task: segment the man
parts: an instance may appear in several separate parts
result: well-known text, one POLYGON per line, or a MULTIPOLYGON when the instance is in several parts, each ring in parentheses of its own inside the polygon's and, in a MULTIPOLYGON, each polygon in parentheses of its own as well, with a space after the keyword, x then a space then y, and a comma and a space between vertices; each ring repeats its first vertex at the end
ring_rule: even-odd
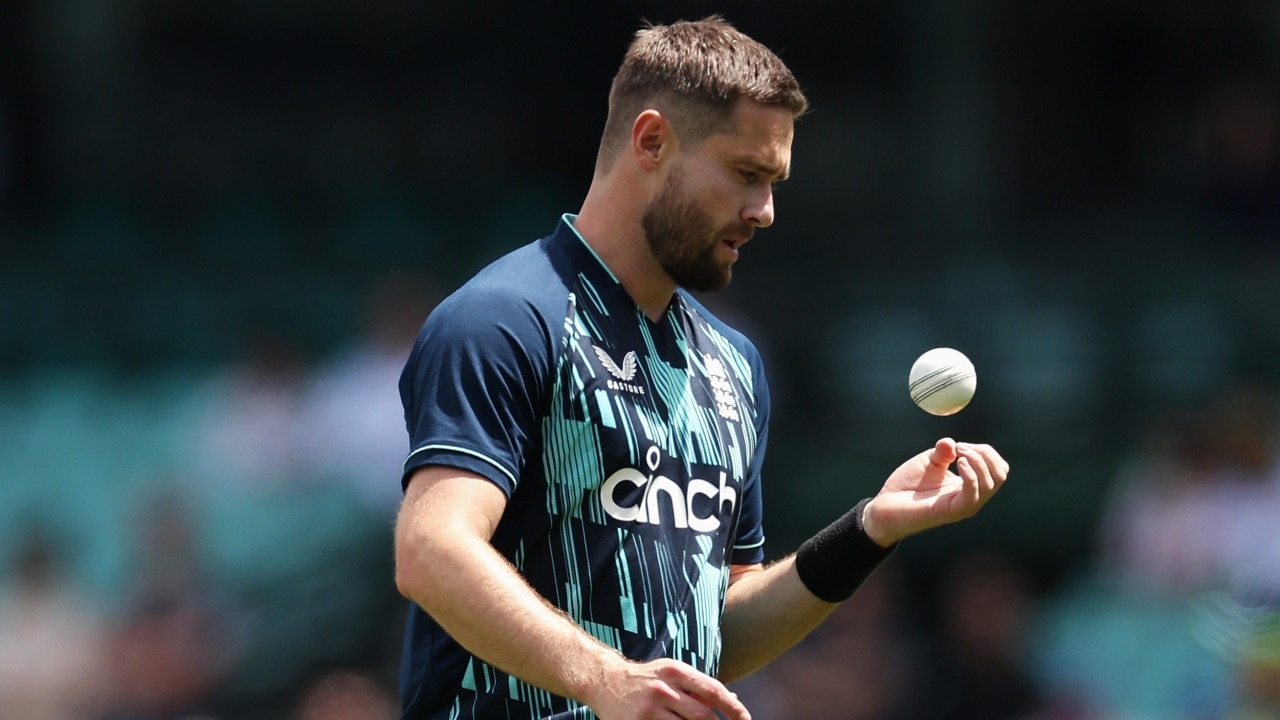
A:
POLYGON ((424 327, 400 382, 412 446, 403 477, 405 494, 396 530, 396 585, 411 602, 402 666, 403 718, 433 718, 671 718, 748 720, 749 712, 724 684, 759 668, 818 625, 905 536, 974 514, 1003 483, 1009 467, 992 448, 944 439, 894 470, 875 499, 864 501, 785 559, 764 567, 760 474, 768 432, 769 395, 759 354, 748 339, 719 321, 686 292, 723 289, 744 243, 774 220, 772 186, 788 175, 794 121, 808 106, 793 75, 773 53, 718 18, 641 29, 615 77, 593 181, 578 215, 566 215, 552 234, 493 263, 436 308, 424 327))

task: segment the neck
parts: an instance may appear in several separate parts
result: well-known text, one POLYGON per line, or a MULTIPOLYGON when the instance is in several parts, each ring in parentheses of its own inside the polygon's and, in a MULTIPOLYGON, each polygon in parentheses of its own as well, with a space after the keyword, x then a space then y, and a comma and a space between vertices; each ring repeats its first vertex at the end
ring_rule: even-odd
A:
POLYGON ((615 276, 626 291, 650 320, 657 321, 665 312, 676 289, 675 283, 657 263, 649 251, 640 220, 644 208, 634 201, 634 193, 624 193, 616 191, 606 177, 596 176, 573 226, 615 276))

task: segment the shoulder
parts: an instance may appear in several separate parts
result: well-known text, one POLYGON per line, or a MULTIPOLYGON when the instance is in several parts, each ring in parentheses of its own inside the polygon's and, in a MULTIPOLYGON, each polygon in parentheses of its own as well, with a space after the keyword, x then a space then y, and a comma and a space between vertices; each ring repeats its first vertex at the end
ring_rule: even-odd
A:
POLYGON ((568 295, 540 240, 516 249, 489 264, 443 300, 428 314, 402 370, 400 384, 402 398, 414 398, 424 391, 450 391, 461 397, 485 397, 502 388, 523 387, 531 391, 544 384, 557 355, 557 338, 562 329, 568 295))
POLYGON ((543 239, 527 244, 508 253, 488 264, 463 284, 442 305, 451 305, 457 310, 464 310, 521 300, 536 303, 542 296, 558 294, 556 286, 564 287, 560 274, 550 256, 547 242, 543 239))
POLYGON ((560 325, 569 293, 570 281, 555 261, 545 238, 514 250, 490 263, 438 304, 427 320, 428 329, 474 334, 490 327, 504 333, 518 331, 521 336, 526 332, 539 330, 548 331, 560 325))

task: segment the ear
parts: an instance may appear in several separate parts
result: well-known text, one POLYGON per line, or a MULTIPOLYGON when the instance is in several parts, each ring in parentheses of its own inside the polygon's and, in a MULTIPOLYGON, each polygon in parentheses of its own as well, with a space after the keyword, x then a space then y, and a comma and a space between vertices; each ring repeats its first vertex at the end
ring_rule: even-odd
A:
POLYGON ((642 168, 648 171, 656 169, 661 163, 664 155, 673 152, 675 140, 674 133, 669 122, 656 109, 647 109, 638 115, 633 125, 631 136, 631 152, 642 168))

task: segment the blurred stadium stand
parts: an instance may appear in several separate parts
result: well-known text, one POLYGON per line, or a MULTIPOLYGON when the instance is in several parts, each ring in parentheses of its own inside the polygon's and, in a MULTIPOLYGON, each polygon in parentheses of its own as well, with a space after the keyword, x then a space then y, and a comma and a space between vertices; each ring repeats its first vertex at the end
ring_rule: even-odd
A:
MULTIPOLYGON (((283 708, 316 672, 349 663, 390 679, 400 615, 389 573, 388 511, 362 505, 352 484, 318 476, 264 490, 208 479, 194 463, 215 382, 269 337, 292 349, 306 378, 360 341, 369 291, 393 270, 448 289, 497 253, 541 235, 577 203, 589 180, 611 72, 640 18, 665 21, 720 11, 788 59, 815 106, 798 127, 792 179, 778 190, 779 223, 750 244, 731 290, 711 300, 754 332, 771 364, 776 407, 768 487, 771 550, 779 556, 867 492, 899 461, 944 433, 993 442, 1014 462, 1014 481, 980 519, 909 542, 899 556, 919 586, 955 552, 992 546, 1020 559, 1044 592, 1055 592, 1094 565, 1098 516, 1120 464, 1163 417, 1190 412, 1242 376, 1275 385, 1280 372, 1280 15, 1273 3, 916 0, 894 3, 678 3, 446 4, 377 0, 343 3, 14 0, 0 5, 0 560, 12 559, 30 523, 53 525, 68 539, 75 573, 109 609, 123 601, 133 570, 129 528, 153 491, 177 486, 194 507, 212 576, 246 608, 247 647, 221 698, 229 717, 272 717, 247 707, 283 708), (919 352, 942 344, 964 349, 979 367, 979 393, 962 415, 930 418, 908 403, 905 372, 919 352)), ((1086 612, 1063 594, 1059 628, 1086 612)))

